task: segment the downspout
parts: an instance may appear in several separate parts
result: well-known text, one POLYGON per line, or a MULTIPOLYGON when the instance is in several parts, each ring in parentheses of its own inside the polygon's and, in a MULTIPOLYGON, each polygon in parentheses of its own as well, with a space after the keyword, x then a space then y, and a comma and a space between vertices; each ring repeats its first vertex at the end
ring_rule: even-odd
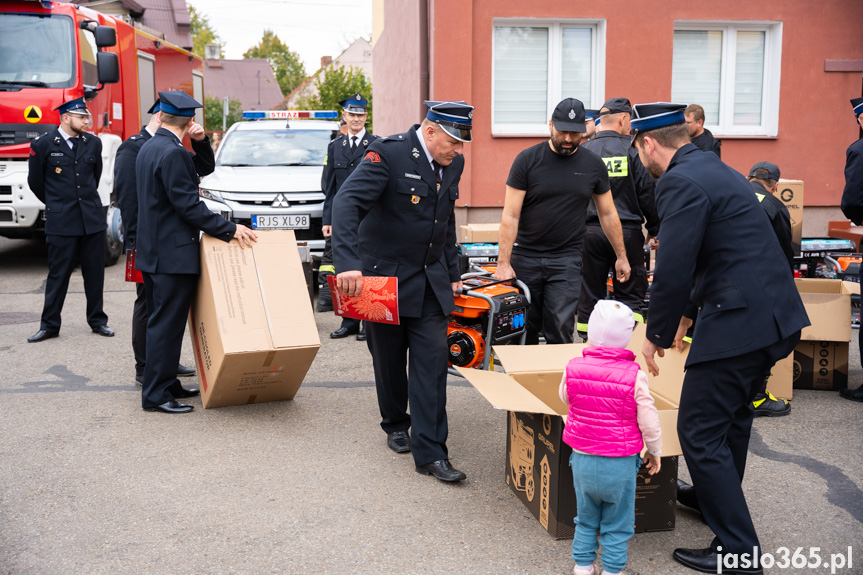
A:
POLYGON ((428 0, 419 0, 419 88, 420 102, 418 102, 419 112, 417 117, 422 118, 426 116, 426 109, 422 101, 430 99, 430 61, 429 38, 430 34, 429 30, 430 12, 431 8, 428 0))

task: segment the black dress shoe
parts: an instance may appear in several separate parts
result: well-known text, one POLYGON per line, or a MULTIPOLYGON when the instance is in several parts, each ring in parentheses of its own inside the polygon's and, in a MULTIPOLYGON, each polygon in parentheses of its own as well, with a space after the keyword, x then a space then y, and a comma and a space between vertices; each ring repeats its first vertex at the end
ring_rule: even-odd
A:
POLYGON ((194 368, 185 366, 181 364, 178 364, 177 371, 177 377, 187 377, 192 376, 196 374, 196 369, 194 368))
POLYGON ((199 396, 200 392, 199 388, 195 387, 189 388, 181 388, 181 391, 176 392, 172 392, 175 399, 184 399, 199 396))
POLYGON ((416 472, 427 475, 431 475, 440 480, 446 482, 454 482, 461 481, 466 479, 466 474, 452 467, 448 460, 439 460, 437 461, 416 467, 416 472))
POLYGON ((844 389, 840 391, 841 397, 854 401, 863 402, 863 386, 859 386, 856 390, 844 389))
POLYGON ((40 329, 38 332, 28 338, 27 341, 30 343, 36 343, 52 338, 58 338, 59 332, 44 330, 40 329))
POLYGON ((683 481, 678 479, 677 482, 677 501, 683 505, 692 509, 700 512, 700 505, 699 505, 695 489, 692 485, 688 484, 683 481))
POLYGON ((367 334, 365 329, 362 329, 357 333, 356 338, 359 341, 366 341, 367 339, 367 334))
POLYGON ((170 414, 179 414, 191 412, 194 408, 191 406, 179 403, 175 399, 154 407, 144 407, 143 409, 149 412, 153 412, 157 411, 170 414))
POLYGON ((351 335, 354 335, 358 333, 358 329, 350 329, 345 327, 341 327, 330 334, 330 338, 335 339, 339 339, 347 337, 351 335))
POLYGON ((114 331, 106 325, 102 325, 100 326, 92 327, 93 332, 105 337, 114 337, 114 331))
POLYGON ((398 431, 387 434, 387 446, 397 453, 406 453, 411 451, 410 438, 406 431, 398 431))
MULTIPOLYGON (((719 565, 720 557, 709 547, 704 549, 682 549, 678 548, 673 551, 673 559, 685 566, 691 569, 701 572, 714 574, 719 573, 719 565)), ((763 571, 760 567, 748 568, 739 567, 735 568, 728 568, 723 565, 721 573, 744 575, 763 575, 763 571)), ((745 559, 743 556, 738 559, 738 564, 743 563, 745 559)))

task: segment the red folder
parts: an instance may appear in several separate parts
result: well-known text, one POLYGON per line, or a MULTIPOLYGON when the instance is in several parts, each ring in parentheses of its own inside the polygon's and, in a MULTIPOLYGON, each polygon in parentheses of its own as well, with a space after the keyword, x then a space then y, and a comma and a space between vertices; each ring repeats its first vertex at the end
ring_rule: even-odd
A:
POLYGON ((335 275, 329 275, 327 279, 332 297, 335 315, 374 322, 399 325, 398 299, 398 279, 394 277, 381 277, 377 276, 363 277, 362 291, 359 296, 353 297, 349 296, 338 290, 335 275))
POLYGON ((126 271, 125 282, 143 283, 143 279, 142 272, 135 268, 135 257, 136 251, 131 249, 126 250, 126 271))

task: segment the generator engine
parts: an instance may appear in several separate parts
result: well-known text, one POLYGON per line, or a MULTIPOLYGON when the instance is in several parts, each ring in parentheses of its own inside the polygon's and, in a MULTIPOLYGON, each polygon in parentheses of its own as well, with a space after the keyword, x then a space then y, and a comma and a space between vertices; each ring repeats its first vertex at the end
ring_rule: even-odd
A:
POLYGON ((526 333, 526 322, 529 303, 528 298, 515 287, 506 283, 510 280, 495 280, 491 275, 464 279, 464 291, 455 298, 456 310, 450 315, 447 336, 449 351, 449 365, 461 367, 482 367, 486 354, 486 347, 506 342, 526 333))

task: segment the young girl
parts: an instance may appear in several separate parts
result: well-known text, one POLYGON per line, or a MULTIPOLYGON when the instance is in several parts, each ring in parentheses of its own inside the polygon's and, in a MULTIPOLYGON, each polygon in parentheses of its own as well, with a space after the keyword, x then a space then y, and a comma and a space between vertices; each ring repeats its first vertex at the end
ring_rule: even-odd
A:
POLYGON ((658 413, 649 392, 647 374, 639 368, 633 352, 626 349, 635 324, 633 313, 626 305, 610 300, 599 300, 591 314, 588 324, 588 342, 592 346, 584 348, 583 357, 575 357, 568 363, 560 385, 560 398, 570 406, 562 439, 574 449, 570 460, 578 505, 572 557, 575 561, 574 575, 595 575, 594 563, 598 546, 597 530, 602 547, 603 575, 615 575, 626 566, 628 542, 634 533, 634 509, 636 476, 643 460, 639 455, 645 443, 648 449, 643 459, 651 475, 660 471, 661 433, 658 413))

